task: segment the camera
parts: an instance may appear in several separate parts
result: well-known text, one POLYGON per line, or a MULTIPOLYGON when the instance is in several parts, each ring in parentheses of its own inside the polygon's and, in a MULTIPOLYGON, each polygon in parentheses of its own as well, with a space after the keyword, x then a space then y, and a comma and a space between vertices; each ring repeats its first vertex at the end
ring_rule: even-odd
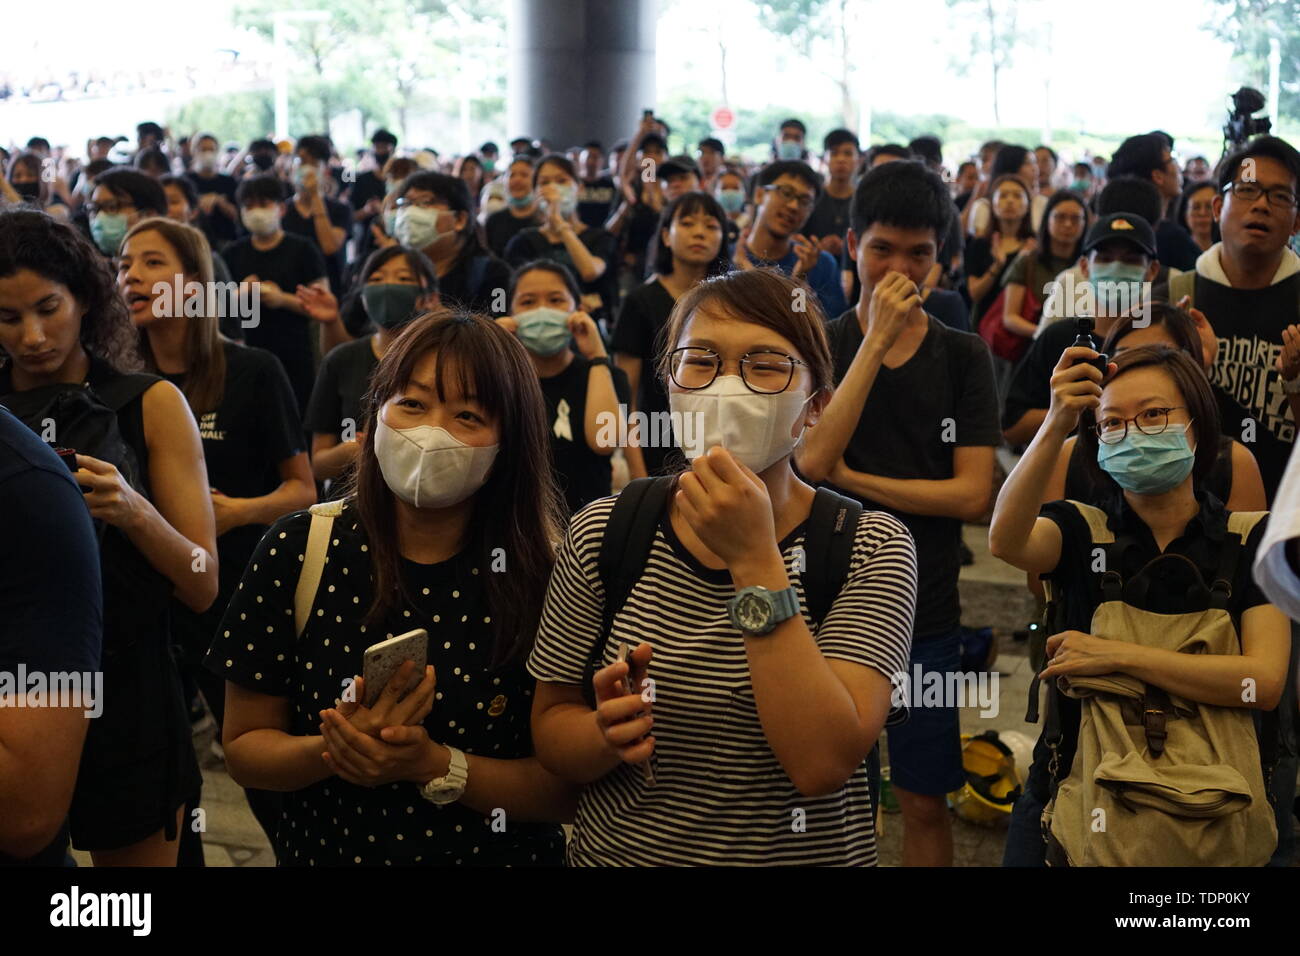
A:
POLYGON ((1258 90, 1250 87, 1243 87, 1231 96, 1233 107, 1223 131, 1226 143, 1235 146, 1242 144, 1252 136, 1269 133, 1271 129, 1271 122, 1267 117, 1251 118, 1253 114, 1263 109, 1266 103, 1264 95, 1258 90))

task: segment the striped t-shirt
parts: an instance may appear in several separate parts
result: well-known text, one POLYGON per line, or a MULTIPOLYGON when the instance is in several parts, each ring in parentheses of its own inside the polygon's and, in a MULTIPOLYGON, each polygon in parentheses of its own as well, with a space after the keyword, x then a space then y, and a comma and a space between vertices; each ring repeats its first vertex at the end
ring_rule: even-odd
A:
MULTIPOLYGON (((666 516, 660 523, 644 572, 617 616, 604 650, 604 663, 613 662, 620 641, 653 645, 649 675, 654 681, 655 786, 646 786, 642 767, 622 764, 583 789, 568 853, 569 865, 874 865, 877 860, 872 809, 864 763, 839 792, 820 797, 801 796, 782 768, 761 730, 742 635, 729 621, 726 604, 736 594, 728 571, 705 569, 677 539, 666 516)), ((848 577, 814 637, 824 657, 870 666, 890 678, 907 670, 916 593, 916 554, 909 532, 896 518, 879 512, 864 512, 858 525, 848 577)), ((580 685, 588 652, 600 635, 604 594, 597 569, 601 541, 615 497, 592 502, 573 517, 548 590, 539 631, 527 669, 540 681, 580 685)), ((797 568, 806 530, 802 524, 780 544, 791 582, 806 604, 797 568)))

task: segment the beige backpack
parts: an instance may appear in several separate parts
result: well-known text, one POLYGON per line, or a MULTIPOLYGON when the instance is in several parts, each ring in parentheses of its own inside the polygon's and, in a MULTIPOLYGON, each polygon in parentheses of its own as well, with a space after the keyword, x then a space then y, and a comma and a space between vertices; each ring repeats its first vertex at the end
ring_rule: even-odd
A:
MULTIPOLYGON (((1264 866, 1278 844, 1274 813, 1266 794, 1255 727, 1251 709, 1211 705, 1184 699, 1125 674, 1060 677, 1059 691, 1082 702, 1079 736, 1073 764, 1042 815, 1049 864, 1077 866, 1264 866)), ((1092 619, 1091 634, 1184 653, 1236 654, 1241 652, 1236 628, 1226 608, 1240 548, 1265 512, 1230 513, 1220 566, 1206 608, 1177 614, 1157 614, 1124 602, 1124 586, 1110 548, 1102 581, 1103 598, 1092 619)), ((1104 511, 1071 501, 1088 522, 1094 546, 1115 544, 1104 511)), ((1203 587, 1200 571, 1184 556, 1164 554, 1153 560, 1127 583, 1138 588, 1158 562, 1183 562, 1203 587)))

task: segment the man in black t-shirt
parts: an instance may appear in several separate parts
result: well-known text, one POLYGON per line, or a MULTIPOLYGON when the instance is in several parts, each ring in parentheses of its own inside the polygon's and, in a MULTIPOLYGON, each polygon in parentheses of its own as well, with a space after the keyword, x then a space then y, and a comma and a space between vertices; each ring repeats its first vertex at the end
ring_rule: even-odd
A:
POLYGON ((358 236, 367 228, 373 217, 381 212, 382 202, 387 192, 383 173, 385 165, 396 149, 397 139, 393 133, 381 128, 373 134, 371 140, 374 169, 359 173, 346 192, 346 198, 353 212, 358 236))
POLYGON ((600 142, 592 140, 584 145, 579 158, 581 181, 578 198, 578 218, 589 227, 602 228, 612 209, 617 195, 613 177, 603 172, 604 156, 600 142))
POLYGON ((839 258, 843 249, 843 241, 849 227, 850 205, 853 193, 853 178, 860 161, 860 148, 857 136, 847 129, 835 129, 825 136, 823 146, 823 154, 828 176, 824 189, 804 227, 804 233, 824 250, 839 258))
POLYGON ((891 780, 903 811, 903 865, 953 865, 952 835, 945 795, 963 784, 958 700, 943 700, 940 706, 918 706, 918 685, 940 676, 944 687, 962 662, 958 588, 962 522, 980 519, 992 493, 994 450, 1000 440, 992 366, 987 347, 978 336, 952 330, 924 311, 918 289, 934 265, 953 210, 948 190, 939 175, 917 163, 895 162, 869 170, 855 189, 848 242, 864 288, 859 304, 828 324, 837 389, 797 455, 798 469, 813 481, 824 481, 872 508, 894 514, 907 526, 917 544, 918 590, 909 673, 895 678, 912 706, 908 723, 888 730, 891 780))
POLYGON ((328 140, 318 136, 304 136, 297 142, 293 172, 294 196, 285 206, 282 225, 286 232, 301 236, 316 246, 324 257, 330 287, 336 296, 342 296, 342 277, 345 261, 347 240, 352 224, 352 210, 347 204, 327 197, 325 193, 330 151, 328 140))
POLYGON ((281 227, 284 204, 279 180, 271 174, 243 179, 237 193, 243 224, 251 234, 228 246, 223 256, 235 281, 258 283, 258 324, 243 328, 247 344, 269 350, 281 361, 292 385, 299 411, 307 406, 315 373, 311 338, 313 323, 296 293, 299 286, 327 287, 326 265, 317 247, 303 238, 287 234, 281 227))
MULTIPOLYGON (((1099 346, 1119 318, 1142 305, 1130 303, 1128 293, 1111 296, 1105 293, 1105 280, 1100 280, 1103 284, 1102 294, 1086 294, 1082 285, 1073 289, 1061 282, 1062 314, 1069 317, 1050 323, 1033 342, 1013 374, 1003 408, 1002 423, 1006 440, 1013 445, 1029 444, 1046 417, 1051 397, 1050 379, 1064 349, 1070 346, 1079 334, 1073 317, 1094 317, 1093 336, 1099 346)), ((1155 257, 1156 243, 1154 232, 1142 217, 1128 213, 1115 213, 1101 218, 1090 227, 1084 241, 1080 266, 1084 284, 1102 270, 1127 269, 1149 289, 1161 266, 1155 257)))
POLYGON ((199 195, 198 210, 198 224, 215 252, 237 236, 239 215, 235 200, 236 183, 233 177, 217 171, 220 157, 218 140, 212 134, 202 134, 195 139, 191 170, 184 174, 199 195))
MULTIPOLYGON (((36 674, 94 675, 100 668, 103 617, 99 552, 89 512, 67 466, 41 439, 8 411, 0 407, 0 514, 4 515, 3 545, 0 549, 0 672, 12 686, 7 692, 26 695, 36 674)), ((0 706, 0 866, 22 863, 55 867, 64 863, 68 836, 65 820, 73 792, 93 701, 59 701, 56 706, 16 707, 11 699, 0 706)))

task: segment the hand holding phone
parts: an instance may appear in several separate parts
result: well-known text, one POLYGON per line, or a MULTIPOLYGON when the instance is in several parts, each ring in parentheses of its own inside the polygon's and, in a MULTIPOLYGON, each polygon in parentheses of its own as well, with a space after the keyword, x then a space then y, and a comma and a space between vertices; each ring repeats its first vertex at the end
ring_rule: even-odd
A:
MULTIPOLYGON (((634 672, 641 671, 636 666, 631 656, 631 651, 627 642, 620 642, 616 657, 616 662, 626 663, 628 669, 626 674, 620 683, 624 695, 640 694, 641 674, 637 673, 634 680, 634 672)), ((645 780, 648 786, 654 786, 656 781, 650 756, 642 764, 645 780)), ((644 735, 640 740, 645 741, 644 735)))

